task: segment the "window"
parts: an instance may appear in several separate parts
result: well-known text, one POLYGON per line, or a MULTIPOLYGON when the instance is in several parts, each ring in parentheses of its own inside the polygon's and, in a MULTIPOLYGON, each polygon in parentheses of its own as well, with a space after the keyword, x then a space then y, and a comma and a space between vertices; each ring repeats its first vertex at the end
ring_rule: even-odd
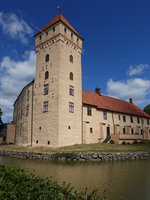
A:
POLYGON ((78 43, 79 39, 77 36, 77 41, 78 43))
POLYGON ((141 135, 143 135, 143 130, 141 128, 141 135))
POLYGON ((119 113, 118 118, 120 120, 121 120, 120 115, 119 113))
POLYGON ((53 27, 53 32, 55 32, 55 27, 53 27))
POLYGON ((71 33, 71 37, 73 37, 73 33, 71 33))
POLYGON ((48 62, 49 60, 49 54, 46 54, 45 58, 45 62, 48 62))
POLYGON ((126 132, 125 128, 123 128, 123 134, 127 133, 126 132))
POLYGON ((48 145, 50 145, 50 141, 48 141, 48 145))
POLYGON ((73 62, 73 56, 71 54, 69 58, 70 62, 74 63, 73 62))
POLYGON ((103 111, 103 119, 106 120, 107 120, 107 112, 105 111, 103 111))
POLYGON ((69 103, 69 112, 74 113, 74 103, 70 102, 69 103))
POLYGON ((74 86, 71 86, 70 84, 69 89, 69 94, 72 96, 74 96, 74 86))
POLYGON ((73 80, 73 73, 71 71, 69 75, 70 80, 73 80))
POLYGON ((29 101, 29 89, 27 92, 27 101, 29 101))
POLYGON ((130 122, 133 123, 133 116, 130 116, 130 122))
POLYGON ((67 30, 65 26, 64 31, 65 33, 67 30))
POLYGON ((69 125, 68 127, 69 131, 71 128, 69 125))
POLYGON ((92 108, 88 106, 87 109, 87 114, 88 116, 92 116, 92 108))
POLYGON ((46 101, 45 103, 44 101, 43 108, 43 112, 48 112, 48 101, 46 101))
POLYGON ((93 133, 93 129, 91 127, 90 129, 90 133, 93 133))
POLYGON ((46 36, 48 36, 48 30, 46 33, 46 36))
POLYGON ((137 118, 137 122, 139 125, 140 121, 140 118, 138 116, 137 118))
POLYGON ((48 84, 45 84, 44 87, 44 95, 47 95, 48 93, 48 84))
POLYGON ((41 127, 39 127, 39 130, 41 130, 41 127))
POLYGON ((39 37, 40 41, 42 38, 41 34, 39 37))
POLYGON ((149 125, 149 119, 147 119, 147 125, 149 125))
POLYGON ((144 119, 140 119, 142 120, 142 124, 144 124, 144 119))
POLYGON ((38 144, 38 140, 36 140, 36 144, 38 144))
POLYGON ((123 122, 126 122, 126 116, 124 114, 123 118, 123 122))
POLYGON ((132 136, 134 133, 134 129, 132 127, 131 132, 132 136))
POLYGON ((45 73, 45 80, 49 78, 49 72, 47 70, 45 73))
POLYGON ((29 106, 27 106, 26 109, 26 116, 28 116, 29 112, 29 106))

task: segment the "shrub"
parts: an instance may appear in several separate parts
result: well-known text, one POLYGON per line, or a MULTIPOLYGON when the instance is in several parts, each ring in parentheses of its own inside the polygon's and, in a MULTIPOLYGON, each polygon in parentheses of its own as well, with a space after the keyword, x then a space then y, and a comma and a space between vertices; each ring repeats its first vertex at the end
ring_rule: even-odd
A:
POLYGON ((105 200, 107 199, 107 195, 103 195, 102 199, 99 195, 98 195, 96 190, 95 190, 90 193, 86 190, 82 193, 80 193, 74 190, 75 189, 70 186, 70 184, 66 185, 65 183, 61 186, 59 186, 57 182, 55 182, 48 178, 44 179, 28 173, 23 170, 19 169, 6 168, 5 166, 0 166, 0 199, 11 200, 51 200, 49 199, 56 200, 86 200, 84 199, 93 200, 105 200))
POLYGON ((127 142, 123 141, 122 144, 125 145, 126 143, 127 142))
POLYGON ((114 144, 115 143, 114 140, 110 140, 110 144, 114 144))
POLYGON ((138 144, 138 141, 136 140, 134 140, 133 144, 138 144))

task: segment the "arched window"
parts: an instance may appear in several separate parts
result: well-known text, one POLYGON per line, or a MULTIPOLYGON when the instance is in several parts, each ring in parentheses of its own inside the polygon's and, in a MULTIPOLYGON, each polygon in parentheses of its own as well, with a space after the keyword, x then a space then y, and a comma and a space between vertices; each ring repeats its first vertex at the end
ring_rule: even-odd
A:
POLYGON ((45 73, 45 80, 49 78, 49 72, 47 70, 45 73))
POLYGON ((73 73, 71 71, 69 75, 70 80, 73 80, 73 73))
POLYGON ((48 62, 49 60, 49 55, 48 53, 45 57, 45 62, 48 62))
POLYGON ((74 63, 73 62, 73 56, 71 54, 69 58, 70 62, 74 63))

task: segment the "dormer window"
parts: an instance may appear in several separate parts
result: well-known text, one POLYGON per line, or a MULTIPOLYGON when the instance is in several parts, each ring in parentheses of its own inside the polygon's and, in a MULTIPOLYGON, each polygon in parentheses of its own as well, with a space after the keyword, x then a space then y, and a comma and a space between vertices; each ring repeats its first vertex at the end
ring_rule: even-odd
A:
POLYGON ((73 62, 73 56, 71 54, 69 58, 70 62, 74 63, 73 62))
POLYGON ((45 57, 45 62, 48 62, 49 60, 49 55, 48 53, 45 57))
POLYGON ((47 70, 45 73, 45 80, 49 78, 49 72, 47 70))

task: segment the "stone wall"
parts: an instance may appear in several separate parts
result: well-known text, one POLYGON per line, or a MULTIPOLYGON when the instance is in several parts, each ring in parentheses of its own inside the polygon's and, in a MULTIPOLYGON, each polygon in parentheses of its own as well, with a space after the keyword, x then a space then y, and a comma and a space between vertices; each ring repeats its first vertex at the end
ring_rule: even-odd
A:
POLYGON ((35 159, 49 160, 53 160, 72 161, 96 161, 100 162, 107 161, 128 160, 129 160, 150 159, 150 152, 122 152, 104 153, 91 153, 83 152, 65 153, 62 152, 58 153, 47 153, 29 152, 22 152, 14 151, 0 150, 0 155, 3 155, 16 158, 35 159))

